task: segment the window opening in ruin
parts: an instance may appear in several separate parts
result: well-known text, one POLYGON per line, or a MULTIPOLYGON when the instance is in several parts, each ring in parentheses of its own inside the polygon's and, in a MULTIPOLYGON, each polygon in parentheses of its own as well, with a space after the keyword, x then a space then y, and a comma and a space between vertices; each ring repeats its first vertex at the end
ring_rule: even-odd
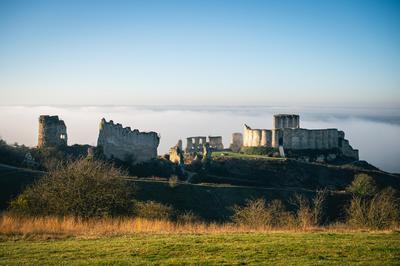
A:
POLYGON ((281 136, 278 141, 279 145, 279 146, 283 146, 283 139, 281 136))
POLYGON ((60 137, 60 139, 66 139, 66 135, 65 134, 61 134, 60 137))

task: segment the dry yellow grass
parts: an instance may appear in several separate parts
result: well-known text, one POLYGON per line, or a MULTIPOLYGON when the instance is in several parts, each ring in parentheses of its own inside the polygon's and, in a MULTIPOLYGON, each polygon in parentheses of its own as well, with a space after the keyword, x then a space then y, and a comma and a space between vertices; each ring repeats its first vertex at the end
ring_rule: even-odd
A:
MULTIPOLYGON (((302 232, 307 231, 328 231, 332 232, 343 231, 349 232, 363 230, 358 228, 351 228, 346 225, 340 224, 327 227, 316 227, 300 228, 296 227, 288 228, 278 228, 264 227, 252 228, 247 226, 230 223, 206 223, 202 222, 194 223, 179 223, 167 220, 148 220, 140 218, 119 218, 93 219, 85 220, 68 217, 61 218, 53 217, 25 218, 4 214, 0 216, 0 235, 4 238, 33 238, 42 236, 47 237, 90 236, 128 235, 145 233, 156 234, 185 234, 189 233, 200 234, 208 233, 212 234, 219 233, 236 233, 259 232, 285 232, 289 231, 294 232, 298 231, 302 232)), ((400 229, 398 227, 385 231, 389 232, 400 229)))

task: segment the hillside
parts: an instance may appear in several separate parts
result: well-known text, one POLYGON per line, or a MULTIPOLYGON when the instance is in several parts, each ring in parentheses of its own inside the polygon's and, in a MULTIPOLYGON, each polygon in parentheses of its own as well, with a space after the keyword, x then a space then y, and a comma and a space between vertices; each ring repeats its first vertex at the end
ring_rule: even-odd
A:
POLYGON ((359 161, 354 163, 343 165, 333 165, 313 163, 308 163, 290 159, 282 159, 270 158, 262 156, 251 156, 239 157, 228 154, 228 156, 215 156, 207 171, 203 173, 201 178, 202 182, 216 183, 220 183, 261 187, 288 188, 300 188, 312 190, 323 188, 327 188, 331 190, 344 190, 352 181, 355 175, 361 173, 365 173, 373 177, 379 187, 385 187, 390 186, 400 190, 400 178, 397 174, 392 174, 381 171, 365 162, 359 161))
MULTIPOLYGON (((342 191, 352 182, 356 173, 366 173, 373 176, 379 186, 383 187, 390 186, 399 189, 400 183, 400 178, 396 175, 383 172, 370 167, 362 168, 358 165, 336 166, 300 162, 292 160, 270 159, 251 156, 242 157, 234 156, 221 156, 215 156, 207 170, 197 173, 201 181, 197 184, 191 184, 184 182, 180 182, 176 185, 170 185, 166 178, 129 178, 130 183, 136 188, 136 197, 140 200, 151 200, 171 205, 178 211, 185 211, 190 210, 205 219, 218 220, 226 220, 231 214, 231 208, 236 204, 243 204, 248 199, 263 197, 268 201, 275 199, 282 199, 290 210, 292 206, 288 203, 295 193, 300 193, 312 198, 316 189, 327 188, 330 192, 327 199, 327 219, 334 220, 341 218, 339 214, 350 196, 342 191)), ((5 209, 9 201, 19 193, 27 185, 45 173, 43 172, 9 166, 0 164, 0 184, 1 190, 0 205, 1 209, 5 209)))
POLYGON ((8 205, 9 201, 20 193, 26 186, 30 184, 36 179, 44 174, 44 172, 21 168, 16 167, 3 164, 0 164, 0 210, 4 210, 8 205))
MULTIPOLYGON (((298 188, 268 188, 262 187, 240 186, 225 184, 197 184, 179 183, 175 186, 171 186, 165 179, 141 178, 130 178, 129 180, 136 191, 136 196, 138 200, 151 200, 171 205, 178 211, 190 210, 205 219, 219 220, 223 220, 227 218, 231 215, 231 207, 237 204, 243 204, 247 199, 263 197, 268 200, 277 199, 287 199, 295 193, 300 193, 312 196, 314 192, 310 190, 298 188)), ((0 165, 1 205, 2 210, 8 207, 8 202, 20 192, 27 185, 45 173, 21 168, 10 167, 5 165, 0 165)), ((334 198, 346 196, 339 193, 334 193, 334 198)))

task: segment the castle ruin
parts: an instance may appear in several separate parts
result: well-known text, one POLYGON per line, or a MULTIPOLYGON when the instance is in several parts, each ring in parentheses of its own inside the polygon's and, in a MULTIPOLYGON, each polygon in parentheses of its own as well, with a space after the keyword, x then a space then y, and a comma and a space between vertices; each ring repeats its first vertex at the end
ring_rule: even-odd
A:
POLYGON ((243 144, 243 137, 242 133, 233 133, 232 136, 230 147, 230 149, 234 152, 239 152, 243 144))
POLYGON ((188 153, 201 152, 203 148, 203 144, 205 144, 207 139, 205 136, 197 136, 195 137, 188 137, 187 139, 187 143, 185 151, 186 152, 188 153))
POLYGON ((209 142, 207 142, 207 137, 205 136, 197 136, 195 137, 188 137, 187 140, 187 145, 185 151, 185 152, 190 153, 199 152, 200 154, 203 150, 203 144, 209 143, 209 148, 213 151, 219 151, 224 149, 221 136, 208 136, 209 142))
POLYGON ((159 135, 155 132, 141 132, 136 129, 132 130, 128 127, 123 128, 121 124, 115 124, 111 119, 108 123, 104 118, 101 120, 97 146, 101 147, 106 158, 111 159, 115 158, 124 161, 129 161, 132 163, 139 163, 147 161, 157 157, 157 150, 160 139, 159 135))
POLYGON ((336 129, 308 129, 300 128, 300 120, 298 115, 288 114, 290 115, 281 114, 273 116, 273 129, 253 129, 246 125, 244 127, 243 142, 243 146, 248 147, 268 147, 277 148, 282 147, 286 150, 321 150, 338 149, 344 156, 358 160, 358 150, 354 149, 350 146, 349 141, 345 139, 345 133, 336 129))
POLYGON ((209 136, 209 148, 214 151, 219 151, 224 149, 224 147, 222 141, 222 136, 209 136))
POLYGON ((60 120, 58 116, 41 115, 39 118, 39 125, 38 144, 38 148, 48 147, 67 146, 67 133, 66 126, 63 120, 60 120))

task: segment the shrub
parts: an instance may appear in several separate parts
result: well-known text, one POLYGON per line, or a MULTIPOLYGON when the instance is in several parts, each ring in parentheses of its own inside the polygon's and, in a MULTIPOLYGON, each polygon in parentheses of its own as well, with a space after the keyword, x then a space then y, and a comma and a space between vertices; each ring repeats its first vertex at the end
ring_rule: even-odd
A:
POLYGON ((243 207, 234 205, 233 209, 234 213, 232 219, 235 223, 248 226, 253 228, 257 228, 265 226, 274 227, 284 226, 288 225, 291 217, 290 213, 286 212, 285 207, 282 202, 278 200, 274 200, 267 205, 263 198, 258 198, 260 199, 247 200, 243 207))
POLYGON ((132 204, 133 189, 129 186, 124 178, 124 173, 118 169, 107 163, 96 161, 83 159, 67 164, 61 164, 42 178, 29 187, 12 202, 10 208, 12 212, 24 215, 41 216, 49 215, 64 216, 72 216, 85 218, 94 217, 103 217, 125 215, 130 212, 132 204))
POLYGON ((399 202, 395 192, 392 188, 388 188, 383 190, 379 193, 371 197, 363 197, 359 195, 355 194, 352 199, 348 208, 347 207, 348 223, 351 225, 357 227, 364 227, 378 229, 382 229, 387 228, 399 222, 399 202))
POLYGON ((292 200, 291 199, 292 204, 296 206, 297 208, 296 216, 297 220, 297 225, 304 229, 311 226, 316 226, 321 224, 322 222, 324 208, 324 204, 326 197, 326 190, 317 190, 316 194, 311 201, 304 196, 300 194, 296 194, 292 200))
POLYGON ((152 201, 147 201, 143 202, 136 202, 135 205, 135 215, 141 218, 151 219, 152 220, 167 220, 172 219, 174 215, 174 211, 172 207, 168 205, 164 205, 164 204, 152 201))
POLYGON ((297 209, 296 214, 296 221, 297 225, 303 228, 303 229, 314 225, 314 221, 312 209, 311 205, 309 201, 305 196, 298 194, 296 194, 292 200, 291 199, 292 204, 296 206, 297 209))
POLYGON ((182 214, 178 215, 177 219, 178 223, 184 224, 188 224, 199 223, 201 222, 201 218, 198 216, 193 212, 189 210, 190 211, 184 211, 182 214))
POLYGON ((370 176, 366 174, 362 173, 357 175, 356 176, 349 187, 347 188, 347 192, 348 191, 359 196, 371 196, 375 194, 377 190, 377 188, 374 179, 370 176))

